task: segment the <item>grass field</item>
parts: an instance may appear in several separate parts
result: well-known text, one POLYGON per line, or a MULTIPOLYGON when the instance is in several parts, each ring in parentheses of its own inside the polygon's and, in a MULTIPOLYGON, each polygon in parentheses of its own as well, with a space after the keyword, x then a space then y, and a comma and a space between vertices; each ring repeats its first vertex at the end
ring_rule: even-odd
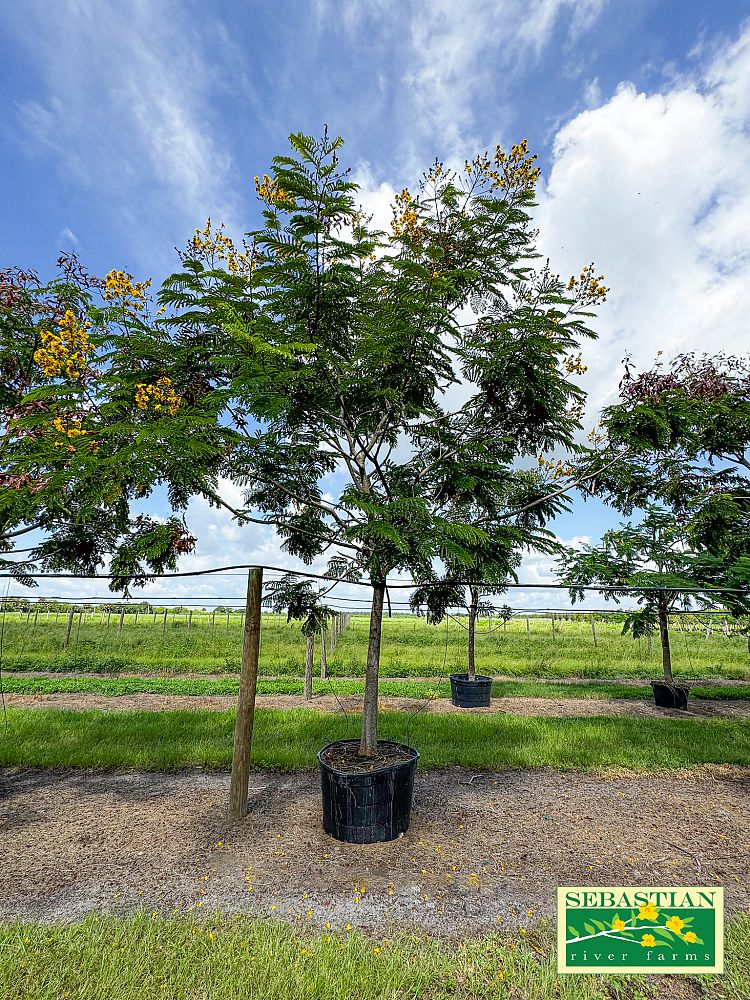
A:
MULTIPOLYGON (((236 673, 239 669, 243 630, 238 615, 229 623, 220 615, 212 626, 210 615, 195 613, 189 629, 185 615, 169 621, 164 632, 161 620, 145 615, 135 624, 128 619, 119 632, 117 615, 112 615, 109 626, 101 624, 99 615, 74 623, 69 648, 64 650, 65 620, 40 617, 36 625, 10 612, 3 626, 3 669, 8 670, 40 670, 106 673, 147 672, 158 674, 203 673, 236 673)), ((660 652, 657 644, 620 635, 621 625, 614 621, 596 622, 597 640, 595 644, 589 620, 556 621, 554 636, 550 619, 529 618, 520 618, 489 633, 484 625, 477 637, 477 669, 483 673, 512 676, 602 678, 623 677, 648 678, 660 674, 660 652)), ((403 616, 384 620, 381 674, 390 677, 443 677, 465 669, 466 630, 458 623, 430 627, 423 619, 403 616)), ((750 657, 745 636, 725 636, 715 626, 711 634, 675 632, 672 640, 675 672, 685 677, 750 680, 750 657)), ((263 615, 260 672, 266 676, 300 676, 304 663, 304 640, 295 624, 288 625, 280 616, 263 615)), ((367 616, 354 616, 329 662, 329 674, 337 678, 364 675, 368 622, 367 616)), ((316 647, 316 670, 320 650, 316 647)))
MULTIPOLYGON (((748 766, 750 762, 750 722, 727 720, 669 720, 620 717, 558 718, 511 716, 433 716, 383 711, 379 735, 419 747, 422 767, 459 766, 480 769, 550 767, 593 771, 619 767, 640 771, 671 770, 709 763, 748 766)), ((0 728, 0 766, 93 767, 162 770, 190 767, 227 768, 231 762, 234 713, 213 711, 167 712, 76 712, 41 709, 7 709, 6 728, 0 728)), ((253 763, 255 767, 285 770, 315 767, 318 750, 332 740, 359 736, 359 716, 327 716, 308 709, 258 709, 254 732, 253 763)))
POLYGON ((209 997, 213 1000, 273 1000, 293 996, 310 1000, 485 1000, 489 997, 535 1000, 657 1000, 681 997, 711 1000, 745 1000, 750 994, 750 918, 743 916, 728 924, 726 940, 726 975, 719 977, 676 977, 556 976, 552 929, 543 922, 518 935, 497 934, 453 944, 415 936, 390 939, 366 937, 356 932, 320 934, 297 932, 280 923, 243 918, 223 919, 218 915, 198 922, 177 914, 165 919, 145 913, 126 919, 91 917, 78 925, 0 924, 0 995, 17 1000, 88 1000, 95 998, 182 1000, 209 997))
MULTIPOLYGON (((51 677, 41 677, 19 673, 9 673, 2 678, 2 687, 5 693, 34 694, 78 693, 117 696, 142 693, 195 696, 236 695, 239 689, 239 679, 235 677, 197 678, 145 676, 134 677, 59 674, 51 677)), ((516 681, 497 681, 492 684, 492 697, 519 697, 581 699, 603 698, 652 701, 652 689, 647 683, 635 684, 578 681, 567 683, 539 680, 520 680, 516 681)), ((451 694, 449 681, 425 681, 417 678, 399 680, 382 680, 379 687, 380 696, 422 699, 449 698, 451 694)), ((696 686, 691 689, 691 697, 705 700, 750 699, 750 685, 716 686, 696 686)), ((313 695, 361 695, 365 689, 362 681, 335 679, 318 680, 313 681, 313 695)), ((259 679, 258 690, 259 695, 293 694, 302 695, 303 679, 292 677, 259 679)))

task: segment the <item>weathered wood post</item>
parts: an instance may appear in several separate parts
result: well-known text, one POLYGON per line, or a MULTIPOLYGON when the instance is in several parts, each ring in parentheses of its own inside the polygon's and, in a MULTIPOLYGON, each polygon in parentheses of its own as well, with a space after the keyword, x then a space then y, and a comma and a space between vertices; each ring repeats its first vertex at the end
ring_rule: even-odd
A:
POLYGON ((239 696, 235 729, 229 804, 229 815, 231 819, 240 819, 246 816, 253 729, 259 660, 263 571, 261 567, 254 567, 249 570, 239 696))
POLYGON ((165 608, 163 615, 162 633, 164 634, 166 632, 167 624, 168 609, 165 608))
POLYGON ((593 616, 593 612, 590 617, 591 628, 595 647, 598 646, 597 634, 596 632, 594 614, 593 616))
POLYGON ((122 632, 125 614, 125 608, 123 607, 120 613, 118 625, 118 633, 122 632))
POLYGON ((314 643, 314 636, 308 634, 306 644, 306 653, 304 683, 304 696, 305 700, 312 700, 313 683, 312 679, 313 671, 314 643))
POLYGON ((321 679, 326 679, 327 675, 327 662, 326 639, 326 630, 321 627, 321 654, 320 675, 321 679))
POLYGON ((69 611, 68 616, 65 636, 64 643, 64 648, 68 648, 69 646, 74 616, 74 610, 72 607, 69 611))

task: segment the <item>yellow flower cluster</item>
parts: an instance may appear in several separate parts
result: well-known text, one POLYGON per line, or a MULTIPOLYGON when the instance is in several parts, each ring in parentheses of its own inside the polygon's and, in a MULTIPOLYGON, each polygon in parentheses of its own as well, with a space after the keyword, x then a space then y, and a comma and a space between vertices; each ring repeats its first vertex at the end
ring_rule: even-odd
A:
MULTIPOLYGON (((72 418, 66 426, 60 417, 55 417, 52 422, 53 427, 63 438, 63 440, 54 442, 56 448, 64 448, 70 453, 75 453, 77 449, 73 442, 88 435, 88 431, 83 428, 80 420, 72 418)), ((98 446, 98 442, 89 439, 88 443, 95 450, 98 446)))
POLYGON ((217 228, 213 227, 212 221, 209 216, 203 230, 196 228, 190 243, 190 249, 197 256, 214 256, 219 260, 225 262, 228 270, 232 275, 239 275, 246 277, 251 274, 255 264, 254 256, 247 247, 244 251, 239 251, 232 240, 225 232, 225 225, 222 221, 217 228))
POLYGON ((293 195, 286 191, 273 179, 264 173, 262 180, 257 176, 254 177, 254 181, 256 193, 261 200, 271 205, 285 207, 292 207, 296 204, 296 200, 293 195))
POLYGON ((34 360, 43 370, 48 379, 66 376, 75 379, 82 377, 85 371, 88 357, 95 351, 86 331, 92 325, 88 322, 80 323, 72 310, 66 310, 63 317, 58 321, 59 333, 54 333, 44 329, 40 331, 42 346, 35 351, 34 360))
POLYGON ((609 289, 603 284, 604 275, 595 276, 593 262, 583 268, 579 277, 573 276, 568 280, 567 287, 568 291, 574 291, 578 299, 583 303, 591 304, 605 302, 609 289))
POLYGON ((547 459, 540 455, 538 459, 539 468, 551 471, 553 479, 557 479, 563 476, 568 476, 573 475, 574 470, 571 466, 567 465, 560 460, 556 462, 547 459))
POLYGON ((119 304, 124 309, 133 313, 145 312, 146 308, 146 299, 147 291, 151 284, 151 279, 144 282, 136 282, 131 274, 117 270, 112 270, 106 275, 103 295, 105 300, 119 304))
POLYGON ((501 146, 497 146, 491 159, 487 153, 478 155, 471 161, 465 161, 466 173, 491 181, 491 188, 497 190, 522 190, 534 188, 540 176, 540 168, 533 166, 538 158, 537 154, 529 154, 528 139, 524 139, 519 143, 513 145, 509 154, 505 153, 501 146))
POLYGON ((401 193, 395 196, 395 203, 392 207, 393 218, 391 224, 394 235, 415 247, 420 246, 424 241, 428 232, 427 226, 419 221, 419 216, 417 210, 417 203, 408 190, 404 188, 401 193))
POLYGON ((588 370, 588 366, 582 363, 582 356, 580 352, 576 355, 571 354, 565 359, 564 366, 566 371, 570 374, 583 374, 588 370))
POLYGON ((163 375, 153 384, 137 384, 135 398, 138 408, 144 411, 150 410, 157 412, 164 410, 168 411, 170 415, 174 416, 180 408, 182 398, 173 390, 171 379, 163 375))

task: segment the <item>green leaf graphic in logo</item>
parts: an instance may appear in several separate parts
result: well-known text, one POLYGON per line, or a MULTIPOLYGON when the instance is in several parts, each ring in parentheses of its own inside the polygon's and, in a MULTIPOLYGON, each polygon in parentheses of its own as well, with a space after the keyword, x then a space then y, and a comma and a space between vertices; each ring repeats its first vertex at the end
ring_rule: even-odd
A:
POLYGON ((580 936, 578 931, 574 926, 570 925, 568 925, 567 929, 571 936, 576 937, 580 936))
POLYGON ((584 930, 589 934, 594 934, 595 932, 595 928, 590 923, 586 922, 585 922, 583 926, 584 926, 584 930))

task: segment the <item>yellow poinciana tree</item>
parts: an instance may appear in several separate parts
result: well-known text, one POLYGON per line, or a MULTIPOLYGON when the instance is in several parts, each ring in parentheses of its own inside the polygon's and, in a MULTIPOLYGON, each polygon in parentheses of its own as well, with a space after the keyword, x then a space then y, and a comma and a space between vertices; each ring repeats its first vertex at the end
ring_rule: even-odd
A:
POLYGON ((102 281, 87 273, 72 255, 59 258, 57 275, 45 285, 34 273, 11 267, 0 274, 0 568, 31 584, 34 570, 92 573, 110 561, 114 590, 148 573, 174 567, 177 556, 195 544, 179 514, 219 463, 222 445, 215 417, 195 396, 187 372, 179 385, 163 371, 162 342, 149 311, 148 282, 139 282, 123 271, 112 271, 102 281), (147 517, 135 507, 161 483, 167 484, 174 514, 163 521, 147 517))

